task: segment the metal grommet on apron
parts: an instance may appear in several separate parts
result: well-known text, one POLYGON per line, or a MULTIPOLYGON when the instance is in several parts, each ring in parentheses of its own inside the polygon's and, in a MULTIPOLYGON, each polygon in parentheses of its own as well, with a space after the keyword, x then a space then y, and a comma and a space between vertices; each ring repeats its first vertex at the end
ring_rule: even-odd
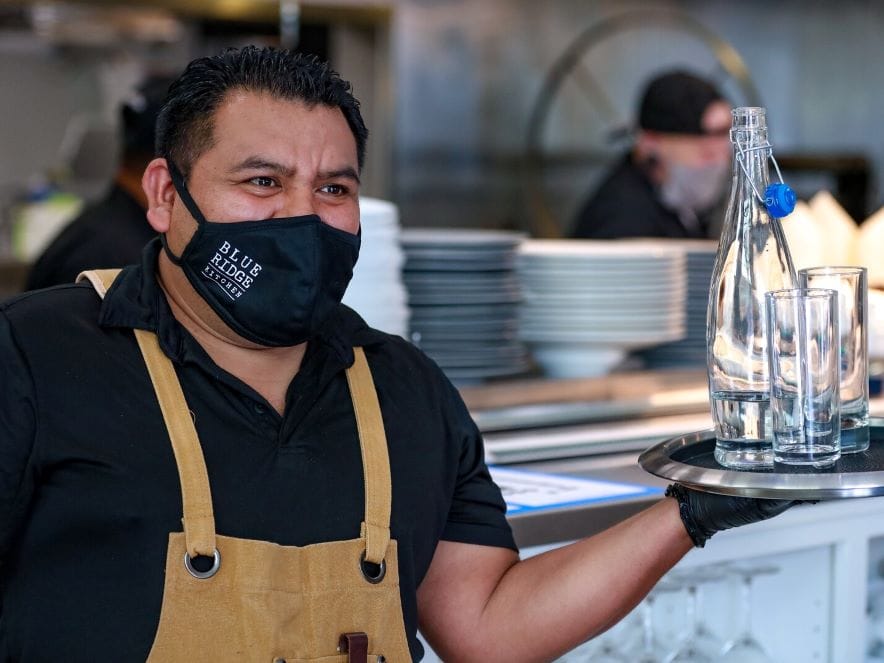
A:
POLYGON ((373 564, 367 561, 364 552, 360 558, 360 569, 365 580, 372 584, 376 584, 382 581, 386 573, 386 564, 383 558, 379 564, 373 564))
MULTIPOLYGON (((298 547, 216 534, 209 481, 200 443, 174 368, 151 331, 135 330, 172 444, 181 483, 184 531, 169 534, 163 600, 158 628, 148 661, 242 661, 302 663, 373 663, 410 661, 400 600, 397 543, 390 537, 391 481, 386 439, 378 400, 364 350, 354 347, 355 362, 346 372, 359 433, 365 492, 365 511, 359 538, 298 547), (340 652, 341 636, 366 636, 366 648, 340 652), (208 571, 194 568, 193 558, 205 555, 213 561, 208 571)), ((83 274, 103 297, 119 270, 103 270, 83 274)))
POLYGON ((215 575, 219 569, 221 561, 220 556, 220 552, 215 548, 212 558, 212 564, 207 570, 203 571, 197 570, 193 565, 191 555, 185 551, 184 558, 185 567, 192 576, 198 579, 206 579, 215 575))

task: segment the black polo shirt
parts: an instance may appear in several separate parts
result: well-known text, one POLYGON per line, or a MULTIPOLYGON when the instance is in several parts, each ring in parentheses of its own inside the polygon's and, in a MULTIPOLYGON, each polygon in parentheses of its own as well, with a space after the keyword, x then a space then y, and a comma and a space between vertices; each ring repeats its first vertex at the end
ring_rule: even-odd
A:
POLYGON ((22 295, 0 306, 0 661, 137 661, 146 659, 159 621, 168 533, 181 530, 182 503, 176 464, 154 393, 131 328, 155 330, 162 348, 174 362, 205 453, 218 534, 298 546, 357 537, 364 510, 362 467, 355 420, 344 371, 352 362, 352 345, 364 346, 376 385, 388 439, 392 477, 392 536, 398 540, 404 622, 413 659, 420 660, 415 591, 425 574, 439 539, 515 549, 502 500, 484 465, 482 440, 457 393, 435 365, 406 341, 371 329, 353 312, 342 305, 322 335, 310 342, 301 370, 288 388, 286 413, 282 417, 255 391, 218 367, 173 317, 154 276, 159 242, 147 246, 140 265, 127 268, 102 303, 89 285, 67 285, 22 295))
POLYGON ((642 168, 636 164, 630 155, 626 155, 606 176, 591 196, 585 201, 577 214, 571 236, 576 238, 609 239, 642 237, 683 238, 707 238, 711 211, 700 214, 697 228, 689 228, 684 225, 676 212, 664 206, 657 191, 642 168))

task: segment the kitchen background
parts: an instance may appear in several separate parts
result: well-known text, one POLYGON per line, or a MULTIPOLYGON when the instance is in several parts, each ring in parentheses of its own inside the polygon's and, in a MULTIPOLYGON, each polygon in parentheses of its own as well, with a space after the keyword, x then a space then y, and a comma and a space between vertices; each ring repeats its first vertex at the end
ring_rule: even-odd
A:
MULTIPOLYGON (((403 226, 453 226, 518 229, 540 234, 566 231, 578 202, 591 188, 603 162, 623 148, 609 136, 627 124, 641 83, 658 69, 677 64, 717 76, 736 103, 747 103, 747 86, 727 75, 697 30, 704 28, 734 47, 746 65, 759 102, 768 108, 771 139, 801 195, 829 186, 859 223, 884 203, 884 144, 879 129, 884 90, 880 37, 884 24, 884 3, 873 0, 818 1, 798 0, 671 2, 559 0, 411 0, 360 2, 282 3, 301 12, 301 47, 329 57, 362 97, 372 134, 364 193, 396 201, 403 226), (581 60, 554 94, 548 96, 533 159, 526 160, 529 120, 541 102, 544 82, 564 50, 593 26, 604 29, 586 44, 581 60), (534 200, 538 191, 554 226, 541 226, 534 200), (611 27, 611 17, 631 15, 624 27, 611 27)), ((96 196, 113 167, 112 132, 117 104, 130 93, 132 84, 145 70, 177 70, 190 58, 232 44, 279 40, 279 3, 262 0, 54 3, 0 1, 0 208, 4 209, 49 175, 87 197, 96 196)))
MULTIPOLYGON (((328 58, 353 83, 372 133, 362 193, 397 203, 399 221, 407 228, 457 227, 514 230, 534 235, 563 235, 580 200, 591 190, 604 165, 625 149, 630 118, 642 82, 660 69, 681 66, 716 77, 735 104, 760 103, 768 108, 771 141, 789 179, 803 199, 829 188, 858 223, 884 205, 884 142, 879 126, 884 99, 884 2, 869 0, 630 1, 626 0, 281 0, 98 0, 62 3, 0 0, 0 298, 15 292, 28 265, 21 245, 11 250, 21 203, 44 196, 48 183, 87 199, 100 196, 116 164, 116 109, 146 72, 178 70, 193 57, 251 42, 280 43, 298 36, 301 48, 328 58), (561 65, 568 48, 575 48, 574 66, 561 65)), ((685 372, 616 372, 602 378, 562 382, 535 380, 520 391, 500 383, 461 391, 484 435, 488 461, 502 465, 537 461, 536 470, 642 483, 650 478, 636 466, 637 453, 655 441, 710 426, 705 373, 704 311, 715 242, 709 247, 632 249, 617 267, 630 272, 629 259, 653 257, 661 271, 631 283, 598 255, 585 255, 597 278, 575 278, 587 300, 614 292, 618 305, 607 306, 608 335, 625 336, 611 316, 634 322, 634 314, 670 316, 650 284, 659 286, 670 271, 681 277, 678 326, 696 319, 685 343, 701 355, 685 372)), ((776 661, 884 662, 884 633, 884 521, 879 499, 825 503, 814 511, 797 509, 750 532, 729 531, 687 558, 683 583, 696 582, 695 569, 748 558, 758 567, 777 571, 756 585, 757 633, 776 661)), ((484 338, 488 325, 512 334, 517 308, 510 300, 505 319, 493 319, 488 301, 471 304, 463 296, 487 295, 476 274, 451 273, 457 306, 433 310, 439 278, 411 268, 410 303, 424 315, 418 340, 429 353, 434 328, 452 337, 461 360, 476 361, 452 331, 484 338)), ((514 517, 514 529, 526 552, 591 533, 628 516, 645 503, 616 500, 559 518, 514 517)), ((360 268, 392 269, 401 295, 401 258, 389 206, 377 203, 363 208, 389 252, 374 265, 363 252, 360 268)), ((710 581, 705 614, 722 635, 737 622, 738 588, 733 577, 710 581)), ((480 268, 516 250, 511 238, 472 248, 480 268)), ((448 250, 411 238, 412 263, 451 260, 448 250)), ((656 618, 680 624, 684 592, 664 597, 656 618)), ((519 367, 524 350, 492 335, 490 344, 504 361, 519 367)), ((394 297, 369 279, 364 298, 377 297, 388 310, 394 297)), ((663 323, 642 325, 640 336, 667 331, 663 323)), ((573 349, 562 368, 582 368, 573 349)), ((884 412, 884 401, 876 399, 873 414, 884 412)), ((453 349, 440 344, 436 360, 453 349)), ((484 361, 489 342, 477 345, 484 361)), ((606 318, 589 304, 590 317, 606 318)), ((613 347, 615 362, 625 353, 613 347)))

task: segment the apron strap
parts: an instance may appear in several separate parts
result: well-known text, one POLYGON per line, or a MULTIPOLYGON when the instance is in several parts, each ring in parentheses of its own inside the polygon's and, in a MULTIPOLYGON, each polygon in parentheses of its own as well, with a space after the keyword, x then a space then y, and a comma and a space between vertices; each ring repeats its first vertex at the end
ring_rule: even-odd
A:
POLYGON ((171 441, 178 469, 182 493, 183 513, 182 519, 187 551, 191 557, 199 555, 211 557, 216 553, 215 526, 209 480, 202 450, 194 424, 193 417, 188 407, 173 365, 160 348, 157 337, 154 333, 136 328, 134 332, 148 369, 171 441))
POLYGON ((354 347, 355 362, 347 371, 347 379, 355 412, 362 456, 365 490, 365 519, 363 523, 361 536, 366 540, 365 561, 378 565, 383 562, 390 539, 391 487, 391 478, 386 436, 376 391, 363 348, 354 347))
MULTIPOLYGON (((145 361, 163 416, 172 445, 178 469, 181 486, 183 509, 183 523, 187 552, 192 557, 200 555, 212 557, 216 553, 215 527, 209 481, 202 451, 191 415, 173 365, 160 348, 155 333, 135 328, 134 333, 145 361)), ((78 281, 89 280, 102 299, 120 270, 97 270, 80 273, 78 281)))
MULTIPOLYGON (((156 334, 135 328, 134 332, 149 372, 172 444, 180 477, 184 515, 183 521, 187 552, 191 557, 199 555, 210 556, 215 555, 215 526, 209 482, 202 451, 191 415, 173 365, 160 348, 156 334)), ((391 477, 386 437, 380 408, 371 372, 362 347, 354 347, 354 365, 346 373, 356 418, 362 458, 365 489, 365 514, 360 533, 366 541, 365 561, 375 564, 382 564, 390 541, 391 477)), ((89 280, 102 298, 120 270, 95 270, 79 274, 78 281, 89 280)))
POLYGON ((121 270, 119 269, 101 269, 99 270, 92 270, 80 272, 76 279, 77 283, 88 280, 99 295, 103 300, 107 292, 121 270))

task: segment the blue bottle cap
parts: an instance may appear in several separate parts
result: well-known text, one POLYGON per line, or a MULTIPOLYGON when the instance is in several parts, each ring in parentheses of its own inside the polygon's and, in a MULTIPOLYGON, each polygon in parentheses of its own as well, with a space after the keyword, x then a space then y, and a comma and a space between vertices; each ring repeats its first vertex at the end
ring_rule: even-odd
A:
POLYGON ((786 183, 771 183, 765 190, 765 205, 770 215, 775 218, 781 218, 789 215, 795 208, 797 199, 796 195, 792 189, 786 183))

